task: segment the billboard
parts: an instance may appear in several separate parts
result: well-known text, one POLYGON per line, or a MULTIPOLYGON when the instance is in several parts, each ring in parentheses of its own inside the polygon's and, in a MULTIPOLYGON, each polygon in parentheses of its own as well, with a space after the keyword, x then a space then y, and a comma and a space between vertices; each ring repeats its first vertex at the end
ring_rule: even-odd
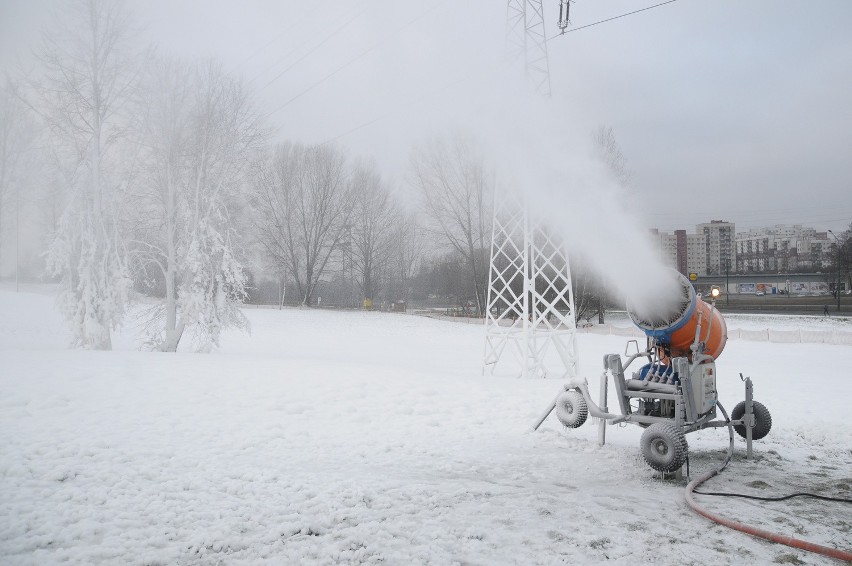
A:
POLYGON ((777 289, 774 283, 756 283, 756 293, 763 293, 767 295, 772 294, 777 294, 777 289))
POLYGON ((814 294, 826 295, 830 294, 829 286, 827 282, 810 282, 810 292, 814 294))
POLYGON ((806 294, 810 293, 810 283, 806 282, 791 282, 791 294, 806 294))
POLYGON ((832 286, 826 282, 800 282, 787 281, 783 282, 739 283, 736 290, 740 294, 753 294, 776 295, 785 291, 785 289, 789 289, 789 293, 797 295, 827 295, 832 293, 832 286))

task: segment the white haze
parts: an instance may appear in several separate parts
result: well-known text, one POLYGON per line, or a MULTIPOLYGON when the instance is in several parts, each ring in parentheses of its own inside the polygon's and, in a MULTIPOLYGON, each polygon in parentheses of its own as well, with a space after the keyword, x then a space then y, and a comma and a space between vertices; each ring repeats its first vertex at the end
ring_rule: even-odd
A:
MULTIPOLYGON (((156 43, 160 52, 185 57, 214 56, 258 90, 256 99, 277 129, 277 139, 306 143, 333 141, 354 156, 371 156, 403 192, 408 155, 417 141, 454 132, 473 136, 489 148, 499 181, 525 188, 533 204, 568 241, 574 257, 583 256, 622 295, 632 292, 651 300, 662 284, 660 261, 645 235, 652 225, 685 227, 710 217, 697 217, 698 188, 681 190, 698 181, 683 174, 691 160, 707 151, 684 146, 709 137, 714 148, 742 142, 740 128, 762 131, 760 125, 738 124, 736 130, 718 131, 718 92, 742 97, 733 85, 752 85, 747 101, 761 100, 776 74, 753 81, 711 82, 730 65, 769 57, 770 47, 788 45, 785 9, 773 10, 774 3, 759 3, 771 18, 756 47, 749 18, 757 17, 758 6, 741 13, 735 3, 678 3, 551 41, 552 100, 542 100, 526 92, 520 69, 503 69, 505 2, 328 2, 321 6, 296 2, 199 3, 186 0, 155 0, 149 3, 129 2, 143 28, 139 41, 156 43), (601 124, 612 125, 635 175, 635 185, 622 188, 592 157, 591 132, 601 124), (692 76, 671 76, 691 66, 690 49, 696 49, 704 63, 700 99, 687 89, 692 76), (689 131, 674 128, 670 117, 658 128, 653 120, 667 118, 671 112, 690 114, 689 131), (743 47, 736 57, 707 47, 728 39, 728 33, 743 47), (314 51, 314 47, 345 23, 346 28, 314 51), (690 42, 683 37, 697 28, 704 34, 690 42), (713 110, 703 128, 699 121, 706 109, 713 110), (687 110, 677 105, 683 100, 698 100, 687 110), (675 157, 664 154, 674 146, 680 151, 675 157)), ((49 0, 36 4, 2 2, 3 69, 11 72, 18 57, 28 69, 27 53, 36 47, 38 28, 50 22, 49 10, 65 3, 49 0)), ((843 3, 829 3, 796 28, 808 37, 818 32, 827 51, 835 41, 839 69, 848 61, 847 39, 835 32, 831 13, 849 13, 843 3)), ((578 2, 571 7, 575 27, 635 8, 630 2, 578 2)), ((812 100, 828 77, 817 74, 821 67, 809 70, 811 77, 795 100, 796 113, 780 107, 772 115, 792 118, 824 108, 812 100)), ((713 190, 728 191, 728 198, 704 204, 719 209, 752 192, 719 176, 730 159, 712 173, 718 178, 713 190)), ((838 125, 839 141, 826 138, 826 151, 837 152, 852 129, 838 125)), ((555 34, 555 1, 545 4, 548 35, 555 34)), ((842 76, 838 88, 824 88, 840 97, 850 88, 842 76)), ((842 217, 849 194, 837 195, 842 217)), ((747 143, 759 149, 760 139, 754 133, 747 143)), ((726 120, 752 117, 722 113, 726 120)), ((756 159, 735 160, 739 168, 756 159)), ((783 159, 789 165, 809 160, 783 159)), ((787 121, 769 116, 771 124, 787 121)), ((7 246, 4 264, 12 260, 7 246)))
POLYGON ((589 131, 572 131, 567 124, 555 124, 552 119, 553 107, 546 102, 530 104, 530 114, 527 118, 528 136, 516 135, 506 139, 500 162, 505 170, 505 182, 520 187, 526 194, 533 216, 539 216, 547 226, 564 238, 570 256, 583 265, 592 268, 622 300, 629 296, 634 304, 657 304, 662 297, 677 296, 677 289, 666 266, 661 263, 659 250, 653 250, 647 227, 643 225, 638 209, 631 206, 629 188, 621 185, 596 157, 589 131))
POLYGON ((620 184, 599 158, 592 138, 593 128, 575 109, 533 92, 518 80, 523 70, 509 66, 503 68, 478 85, 483 96, 469 96, 470 104, 461 115, 459 128, 475 132, 494 162, 498 197, 506 191, 523 191, 531 214, 564 239, 573 262, 595 271, 622 302, 629 296, 633 304, 646 306, 652 313, 670 312, 679 297, 678 285, 654 248, 641 212, 644 206, 628 186, 620 184))
MULTIPOLYGON (((603 123, 613 126, 634 170, 634 186, 645 195, 670 200, 675 213, 649 210, 643 225, 684 229, 716 217, 734 220, 739 228, 786 222, 812 223, 818 228, 846 229, 852 216, 852 163, 844 157, 852 143, 852 116, 847 109, 852 92, 852 67, 852 4, 846 0, 827 0, 814 5, 788 0, 694 2, 681 1, 560 37, 549 43, 555 110, 573 112, 571 130, 580 134, 603 123), (700 208, 676 200, 686 190, 706 196, 700 208)), ((426 133, 445 130, 462 102, 475 95, 486 105, 493 93, 476 87, 493 59, 502 57, 507 3, 490 0, 395 2, 384 0, 301 2, 294 0, 201 3, 197 0, 128 1, 144 30, 142 40, 158 44, 160 52, 186 58, 213 56, 263 90, 257 96, 269 113, 373 45, 374 49, 271 117, 281 137, 311 144, 335 138, 354 153, 371 153, 386 174, 402 182, 409 147, 426 133), (277 79, 268 83, 344 23, 349 25, 277 79)), ((36 47, 39 29, 50 20, 50 11, 68 0, 0 1, 0 66, 7 70, 36 47)), ((578 27, 637 9, 635 0, 580 1, 572 3, 572 25, 578 27)), ((558 0, 544 0, 547 35, 554 36, 558 0)))

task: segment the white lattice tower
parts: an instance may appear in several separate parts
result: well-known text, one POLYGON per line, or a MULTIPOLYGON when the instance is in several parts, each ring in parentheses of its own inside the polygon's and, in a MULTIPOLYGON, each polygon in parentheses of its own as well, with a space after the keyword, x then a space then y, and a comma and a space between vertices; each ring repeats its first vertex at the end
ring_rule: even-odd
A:
POLYGON ((541 0, 508 0, 506 38, 507 36, 507 57, 510 61, 523 60, 527 80, 537 93, 549 97, 551 92, 548 51, 543 9, 541 0))
POLYGON ((532 219, 524 197, 509 193, 496 195, 495 203, 486 316, 486 339, 483 372, 487 368, 493 375, 507 348, 514 361, 512 374, 526 377, 574 377, 577 372, 578 359, 573 294, 569 261, 563 241, 536 219, 532 219), (547 356, 552 347, 555 355, 547 356))
MULTIPOLYGON (((487 367, 492 375, 508 347, 516 363, 514 373, 527 377, 576 376, 578 363, 574 301, 569 261, 564 243, 536 218, 531 218, 524 193, 504 190, 495 195, 495 200, 486 317, 486 339, 483 372, 487 367), (555 355, 548 356, 552 346, 555 355)), ((523 59, 526 78, 537 93, 549 97, 551 92, 546 32, 541 0, 507 0, 507 54, 510 60, 523 59)), ((567 19, 567 9, 560 5, 560 26, 563 17, 567 19)))

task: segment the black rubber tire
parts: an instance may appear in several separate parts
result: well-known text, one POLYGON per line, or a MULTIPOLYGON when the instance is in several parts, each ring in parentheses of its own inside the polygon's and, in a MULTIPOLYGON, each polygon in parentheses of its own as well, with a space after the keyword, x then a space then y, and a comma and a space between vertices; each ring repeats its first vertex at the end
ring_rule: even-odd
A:
MULTIPOLYGON (((772 423, 772 418, 770 413, 764 405, 756 401, 753 401, 753 409, 755 420, 755 425, 752 430, 752 436, 753 440, 759 440, 767 436, 771 429, 772 423)), ((740 401, 734 408, 731 413, 731 420, 741 420, 745 414, 745 401, 740 401)), ((745 425, 734 425, 734 428, 741 437, 746 438, 747 432, 745 425)))
POLYGON ((683 431, 674 425, 667 423, 654 423, 643 432, 640 443, 642 454, 647 464, 656 471, 665 472, 673 472, 681 468, 686 461, 688 453, 688 445, 683 431))
POLYGON ((563 393, 558 397, 555 409, 557 419, 565 426, 571 428, 577 428, 586 422, 588 415, 588 406, 582 394, 574 389, 563 393))

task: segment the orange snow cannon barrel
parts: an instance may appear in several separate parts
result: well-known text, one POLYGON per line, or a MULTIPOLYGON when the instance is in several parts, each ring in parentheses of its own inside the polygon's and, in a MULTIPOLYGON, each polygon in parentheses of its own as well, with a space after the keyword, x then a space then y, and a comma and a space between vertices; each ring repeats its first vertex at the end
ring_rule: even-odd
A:
POLYGON ((694 341, 700 317, 701 332, 698 340, 705 343, 704 353, 716 359, 722 353, 727 340, 727 330, 725 321, 720 312, 698 297, 691 283, 680 273, 672 269, 668 271, 665 288, 660 290, 663 295, 645 303, 651 304, 639 304, 636 299, 628 300, 627 311, 632 321, 649 337, 655 338, 659 344, 665 347, 671 352, 671 356, 691 356, 691 346, 694 341))

